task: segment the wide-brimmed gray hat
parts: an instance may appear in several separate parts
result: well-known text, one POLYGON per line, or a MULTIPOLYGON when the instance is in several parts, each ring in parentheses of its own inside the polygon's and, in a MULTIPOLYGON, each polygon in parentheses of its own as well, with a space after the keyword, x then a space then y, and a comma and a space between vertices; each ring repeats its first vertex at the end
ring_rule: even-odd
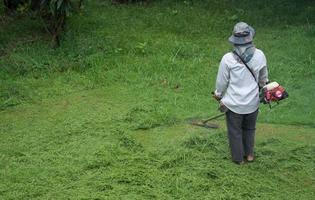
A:
POLYGON ((247 23, 243 22, 238 22, 234 27, 232 34, 229 38, 228 40, 232 43, 235 44, 246 44, 252 42, 255 35, 255 30, 250 26, 247 23))

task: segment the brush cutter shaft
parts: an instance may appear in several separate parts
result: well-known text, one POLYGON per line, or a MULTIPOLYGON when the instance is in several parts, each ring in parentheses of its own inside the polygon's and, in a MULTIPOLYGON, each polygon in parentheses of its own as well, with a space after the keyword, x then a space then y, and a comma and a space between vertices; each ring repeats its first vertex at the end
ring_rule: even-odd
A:
POLYGON ((225 113, 221 113, 221 114, 214 116, 210 118, 204 120, 203 122, 204 124, 208 122, 209 121, 219 118, 225 115, 225 113))

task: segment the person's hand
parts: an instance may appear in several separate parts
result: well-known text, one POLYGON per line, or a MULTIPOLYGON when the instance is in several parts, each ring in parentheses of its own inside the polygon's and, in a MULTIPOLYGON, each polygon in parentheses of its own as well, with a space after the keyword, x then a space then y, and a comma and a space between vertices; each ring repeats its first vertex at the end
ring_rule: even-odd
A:
POLYGON ((219 102, 222 98, 214 94, 216 93, 213 92, 211 93, 213 98, 217 101, 219 102))

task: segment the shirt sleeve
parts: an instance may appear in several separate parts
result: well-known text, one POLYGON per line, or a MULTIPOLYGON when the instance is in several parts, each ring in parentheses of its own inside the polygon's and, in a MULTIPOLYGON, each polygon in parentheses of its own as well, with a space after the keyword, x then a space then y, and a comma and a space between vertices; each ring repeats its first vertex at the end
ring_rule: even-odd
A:
POLYGON ((258 79, 260 88, 261 88, 266 85, 267 82, 269 82, 268 78, 268 74, 267 63, 265 55, 263 55, 262 62, 263 62, 263 66, 260 70, 259 72, 259 76, 258 79))
POLYGON ((226 63, 224 57, 223 57, 220 63, 218 72, 216 82, 216 86, 215 95, 219 97, 222 97, 226 90, 227 89, 230 77, 230 71, 227 64, 226 63))
POLYGON ((269 82, 268 77, 268 73, 267 66, 264 66, 259 72, 259 85, 261 88, 266 85, 267 82, 269 82))

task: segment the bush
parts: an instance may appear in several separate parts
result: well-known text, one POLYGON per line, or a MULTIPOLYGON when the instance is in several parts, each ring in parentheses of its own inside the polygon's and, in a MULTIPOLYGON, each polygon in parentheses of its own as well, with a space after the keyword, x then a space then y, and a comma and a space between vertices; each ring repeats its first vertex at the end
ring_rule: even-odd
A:
MULTIPOLYGON (((60 36, 65 26, 66 18, 72 13, 74 6, 74 0, 4 0, 4 4, 7 10, 12 11, 18 10, 20 6, 23 7, 23 12, 27 12, 27 11, 36 13, 38 18, 39 18, 44 22, 45 28, 52 38, 52 47, 58 47, 60 44, 60 36)), ((78 10, 79 8, 80 10, 83 0, 78 0, 76 2, 78 10)))
POLYGON ((72 10, 72 7, 71 0, 41 0, 41 4, 39 12, 40 17, 45 21, 46 29, 51 35, 52 37, 52 47, 54 48, 59 46, 60 44, 60 35, 65 25, 65 21, 67 16, 69 16, 72 10))

